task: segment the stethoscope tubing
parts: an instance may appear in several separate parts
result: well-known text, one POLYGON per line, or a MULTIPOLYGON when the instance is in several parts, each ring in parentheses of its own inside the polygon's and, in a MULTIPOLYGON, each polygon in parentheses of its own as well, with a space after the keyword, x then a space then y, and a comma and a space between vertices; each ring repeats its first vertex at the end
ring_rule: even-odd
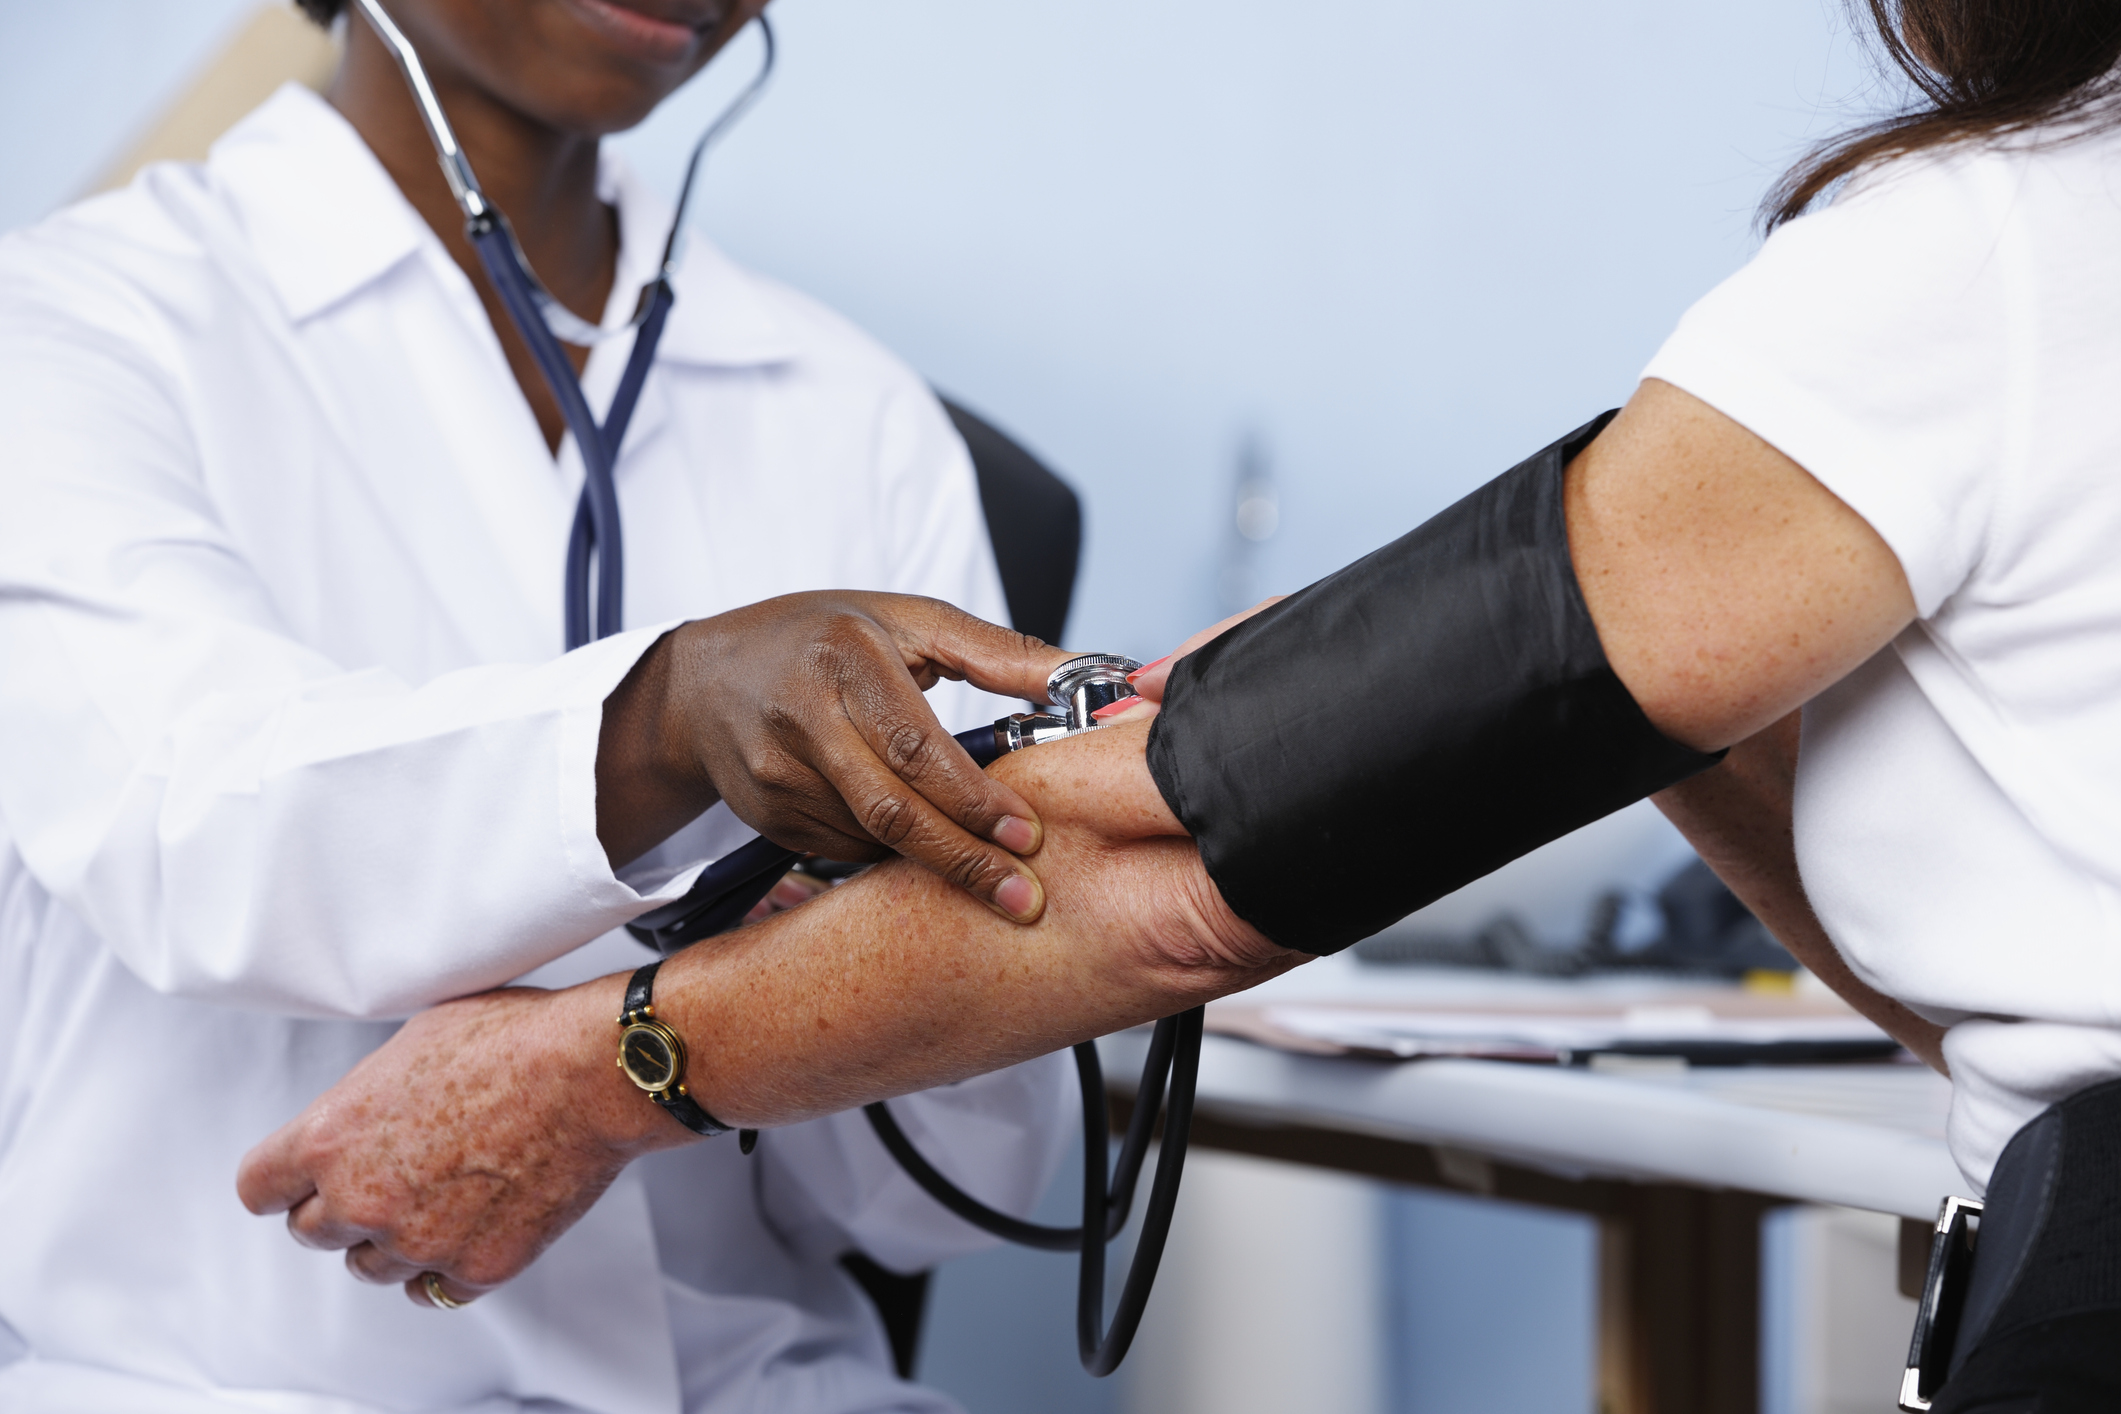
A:
POLYGON ((623 536, 614 475, 616 458, 663 329, 672 297, 667 283, 659 279, 651 292, 649 316, 639 325, 617 396, 600 427, 566 352, 538 312, 528 277, 502 219, 495 213, 469 223, 466 231, 504 306, 555 399, 574 440, 583 467, 584 482, 568 544, 563 611, 566 647, 570 651, 620 631, 623 626, 623 536), (594 623, 591 619, 589 562, 593 552, 596 565, 594 623))

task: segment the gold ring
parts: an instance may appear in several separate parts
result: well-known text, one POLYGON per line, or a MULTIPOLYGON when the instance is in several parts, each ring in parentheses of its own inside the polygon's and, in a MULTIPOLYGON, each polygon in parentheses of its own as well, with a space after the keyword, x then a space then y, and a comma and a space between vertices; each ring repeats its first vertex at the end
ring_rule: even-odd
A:
POLYGON ((441 1285, 441 1275, 434 1271, 428 1271, 422 1275, 422 1284, 427 1297, 437 1308, 445 1310, 458 1310, 472 1304, 470 1299, 461 1300, 453 1297, 444 1291, 441 1285))

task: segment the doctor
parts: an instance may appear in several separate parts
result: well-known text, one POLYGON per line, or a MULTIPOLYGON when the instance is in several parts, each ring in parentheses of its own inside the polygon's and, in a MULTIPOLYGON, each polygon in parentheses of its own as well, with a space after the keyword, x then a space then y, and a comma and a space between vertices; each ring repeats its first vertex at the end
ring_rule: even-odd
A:
MULTIPOLYGON (((328 101, 289 87, 232 130, 202 167, 169 166, 0 242, 0 821, 0 1398, 7 1411, 277 1409, 947 1411, 949 1401, 896 1380, 873 1312, 836 1260, 851 1249, 909 1271, 983 1244, 900 1176, 858 1115, 778 1129, 750 1159, 725 1140, 637 1164, 513 1288, 452 1317, 345 1279, 342 1265, 246 1215, 229 1190, 238 1158, 429 1004, 525 976, 566 983, 644 960, 616 925, 682 890, 692 867, 757 828, 843 858, 895 848, 945 873, 1004 929, 1039 912, 1037 813, 943 738, 1035 690, 1060 655, 932 601, 824 589, 898 591, 1005 614, 967 455, 922 382, 843 319, 693 241, 676 274, 677 301, 618 467, 630 541, 627 632, 562 655, 560 571, 582 464, 470 254, 399 73, 358 24, 328 101)), ((656 267, 671 212, 597 148, 699 69, 764 2, 393 0, 482 176, 550 288, 577 313, 622 318, 656 267)), ((1028 1207, 1059 1158, 1066 1075, 1044 1060, 914 1100, 905 1119, 994 1203, 1028 1207)), ((610 400, 626 339, 574 354, 594 406, 610 400)))

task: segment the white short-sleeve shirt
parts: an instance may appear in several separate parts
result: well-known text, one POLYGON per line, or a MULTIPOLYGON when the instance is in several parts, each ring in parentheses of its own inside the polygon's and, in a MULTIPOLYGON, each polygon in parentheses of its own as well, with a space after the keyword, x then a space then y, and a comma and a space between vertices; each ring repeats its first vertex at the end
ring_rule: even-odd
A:
MULTIPOLYGON (((1006 614, 966 450, 921 380, 844 320, 693 241, 674 279, 678 297, 616 471, 626 531, 626 634, 562 654, 561 564, 582 473, 572 445, 548 451, 470 284, 351 128, 314 95, 290 87, 227 134, 204 165, 152 167, 133 185, 0 240, 0 1216, 0 1410, 165 1413, 237 1407, 314 1414, 392 1410, 625 1414, 946 1412, 950 1401, 895 1379, 874 1314, 835 1259, 853 1246, 906 1271, 987 1243, 902 1176, 857 1112, 766 1133, 755 1158, 712 1140, 637 1163, 520 1278, 461 1312, 437 1313, 349 1278, 337 1254, 310 1252, 236 1202, 241 1156, 391 1034, 390 1018, 527 974, 552 985, 637 967, 649 956, 616 926, 689 881, 691 867, 749 836, 718 806, 651 870, 615 877, 595 837, 594 762, 602 701, 664 625, 796 590, 849 587, 931 594, 997 620, 1006 614)), ((1056 1166, 1072 1116, 1064 1062, 1053 1058, 893 1103, 942 1165, 990 1202, 1024 1212, 1056 1166)), ((607 165, 623 238, 614 311, 654 273, 671 214, 659 200, 607 165)), ((953 730, 992 718, 1010 705, 948 683, 932 699, 953 730)), ((583 379, 592 406, 607 406, 630 341, 599 345, 583 379)))
POLYGON ((1920 619, 1874 660, 1807 706, 1796 797, 1796 841, 1803 880, 1822 922, 1860 977, 1951 1027, 1945 1045, 1956 1088, 1949 1134, 1956 1160, 1979 1185, 2013 1132, 2053 1100, 2121 1072, 2121 136, 2109 134, 2060 145, 1962 148, 1888 164, 1829 206, 1778 229, 1751 263, 1696 305, 1645 371, 1708 402, 1797 461, 1878 530, 1904 567, 1920 619))

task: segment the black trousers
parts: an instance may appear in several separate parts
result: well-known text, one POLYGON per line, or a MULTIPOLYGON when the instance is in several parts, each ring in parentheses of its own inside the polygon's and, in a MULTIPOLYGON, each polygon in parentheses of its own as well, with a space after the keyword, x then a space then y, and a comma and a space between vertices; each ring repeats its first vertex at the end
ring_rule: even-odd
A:
POLYGON ((2086 1090, 2050 1108, 2011 1139, 1992 1178, 1968 1280, 1967 1296, 1950 1373, 1933 1404, 1933 1414, 2114 1414, 2121 1409, 2121 1080, 2086 1090))

